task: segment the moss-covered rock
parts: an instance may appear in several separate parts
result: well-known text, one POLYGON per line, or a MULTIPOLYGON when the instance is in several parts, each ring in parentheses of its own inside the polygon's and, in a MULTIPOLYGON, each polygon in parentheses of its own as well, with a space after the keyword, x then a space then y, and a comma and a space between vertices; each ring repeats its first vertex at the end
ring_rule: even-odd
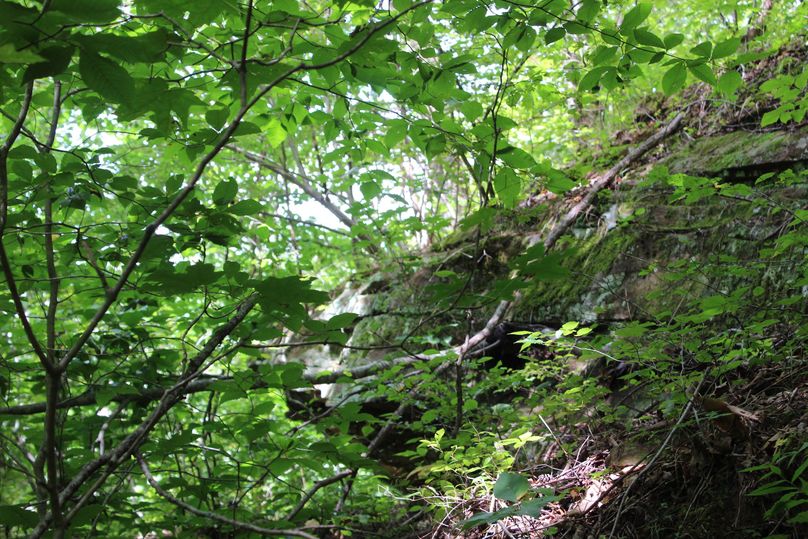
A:
MULTIPOLYGON (((624 182, 614 191, 602 191, 596 202, 555 247, 567 277, 549 279, 538 273, 531 282, 514 276, 515 260, 532 244, 539 241, 569 207, 569 201, 560 198, 546 203, 546 212, 526 208, 498 216, 486 236, 464 231, 422 255, 421 266, 411 264, 396 274, 377 275, 360 284, 348 284, 327 312, 353 311, 360 315, 348 343, 369 349, 341 350, 333 346, 298 354, 297 359, 317 368, 332 369, 366 364, 383 358, 389 353, 402 354, 400 349, 391 350, 380 347, 399 344, 406 338, 407 350, 417 352, 430 348, 443 348, 482 326, 500 300, 508 297, 518 283, 523 295, 508 314, 512 321, 556 325, 571 321, 611 323, 653 319, 659 312, 678 312, 685 300, 719 292, 729 294, 745 285, 775 290, 792 277, 800 261, 786 260, 776 270, 764 274, 764 283, 750 283, 743 271, 723 271, 737 262, 752 264, 762 242, 769 240, 788 223, 788 212, 782 208, 799 208, 808 196, 808 188, 796 181, 791 187, 776 186, 762 192, 768 203, 715 194, 715 180, 677 175, 679 188, 674 188, 663 173, 661 181, 624 182)), ((694 172, 731 184, 736 171, 774 164, 781 168, 808 157, 808 130, 804 129, 758 134, 739 132, 697 140, 660 161, 673 173, 694 172)))
POLYGON ((700 138, 672 152, 664 158, 660 160, 660 164, 667 166, 671 172, 703 176, 724 176, 731 175, 741 169, 765 169, 770 165, 784 166, 805 166, 804 162, 808 160, 808 125, 795 130, 783 130, 760 133, 743 131, 735 131, 725 134, 700 138))

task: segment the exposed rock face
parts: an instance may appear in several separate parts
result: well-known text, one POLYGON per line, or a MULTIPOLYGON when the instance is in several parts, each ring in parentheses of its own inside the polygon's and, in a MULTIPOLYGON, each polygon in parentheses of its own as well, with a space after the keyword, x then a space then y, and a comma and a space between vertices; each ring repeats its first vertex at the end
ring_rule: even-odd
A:
MULTIPOLYGON (((280 359, 286 362, 294 362, 306 365, 308 373, 315 373, 337 370, 349 366, 354 366, 350 361, 351 355, 350 350, 336 345, 325 344, 292 348, 284 353, 280 359)), ((366 293, 373 284, 374 280, 369 280, 363 283, 348 283, 334 300, 327 305, 325 309, 317 314, 316 318, 320 320, 326 320, 343 313, 352 313, 360 317, 368 315, 371 311, 374 296, 366 293)), ((319 384, 315 386, 320 392, 322 397, 330 399, 338 392, 336 384, 319 384)), ((348 343, 352 342, 349 337, 348 343)))
POLYGON ((667 166, 672 173, 684 173, 696 176, 706 176, 740 180, 753 180, 765 172, 790 168, 804 168, 808 159, 808 125, 792 130, 783 130, 760 133, 740 131, 700 138, 695 140, 660 160, 659 164, 667 166))
MULTIPOLYGON (((362 283, 349 283, 321 315, 322 320, 345 311, 360 315, 348 343, 359 346, 395 345, 416 328, 414 336, 430 334, 435 337, 408 340, 406 349, 413 351, 442 347, 481 327, 503 293, 521 287, 522 297, 509 314, 512 321, 557 327, 568 321, 612 323, 648 319, 656 312, 677 310, 682 290, 692 296, 717 290, 730 293, 744 283, 744 275, 703 274, 693 276, 683 290, 681 282, 673 283, 681 264, 693 260, 711 261, 719 254, 743 259, 760 242, 777 234, 788 218, 778 207, 800 208, 808 198, 808 181, 804 175, 789 188, 771 188, 766 195, 772 202, 768 210, 735 197, 700 198, 700 190, 716 181, 749 183, 764 173, 792 169, 798 177, 808 164, 808 128, 761 133, 737 132, 669 144, 673 149, 655 163, 630 172, 614 190, 601 192, 595 205, 556 247, 559 263, 573 278, 538 274, 532 282, 517 282, 508 277, 514 260, 565 211, 565 200, 548 201, 543 212, 524 207, 517 215, 498 221, 477 252, 475 241, 458 233, 455 239, 424 255, 424 267, 411 275, 375 276, 362 283), (666 178, 679 173, 680 194, 658 179, 666 178), (456 302, 456 295, 470 278, 465 296, 456 302), (697 204, 682 204, 681 197, 696 197, 697 204), (670 293, 678 287, 680 295, 670 293)), ((311 372, 358 366, 384 358, 385 350, 360 351, 330 345, 289 350, 286 360, 305 363, 311 372)), ((776 290, 797 270, 789 262, 767 274, 767 282, 753 284, 776 290)), ((322 395, 332 401, 342 394, 339 386, 321 387, 322 395)))

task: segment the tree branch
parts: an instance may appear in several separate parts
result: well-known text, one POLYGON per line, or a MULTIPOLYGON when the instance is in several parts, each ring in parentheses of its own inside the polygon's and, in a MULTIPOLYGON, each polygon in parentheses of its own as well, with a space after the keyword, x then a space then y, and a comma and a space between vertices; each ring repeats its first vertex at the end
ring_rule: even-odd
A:
MULTIPOLYGON (((185 395, 185 389, 205 370, 201 367, 217 348, 241 323, 257 303, 259 295, 253 294, 241 302, 235 313, 228 322, 217 329, 201 350, 190 360, 185 372, 173 386, 163 391, 156 407, 140 425, 115 447, 103 455, 83 466, 60 492, 59 499, 62 505, 71 500, 76 493, 97 471, 106 466, 105 472, 99 477, 73 506, 64 519, 66 525, 102 485, 113 471, 136 451, 159 422, 185 395)), ((40 522, 31 535, 31 539, 41 537, 48 530, 53 516, 49 513, 40 522)))
POLYGON ((307 539, 318 539, 312 535, 297 529, 271 529, 240 521, 211 512, 199 509, 175 497, 161 487, 152 474, 146 462, 140 453, 136 452, 135 456, 145 477, 154 490, 165 499, 171 503, 195 515, 229 525, 239 529, 247 530, 265 536, 288 536, 301 537, 307 539))
POLYGON ((22 105, 18 116, 14 123, 10 132, 0 150, 0 264, 18 317, 28 340, 43 366, 47 371, 50 367, 46 353, 42 348, 31 326, 21 299, 6 251, 3 239, 8 217, 8 155, 10 151, 21 132, 30 109, 33 95, 33 81, 26 86, 22 105))

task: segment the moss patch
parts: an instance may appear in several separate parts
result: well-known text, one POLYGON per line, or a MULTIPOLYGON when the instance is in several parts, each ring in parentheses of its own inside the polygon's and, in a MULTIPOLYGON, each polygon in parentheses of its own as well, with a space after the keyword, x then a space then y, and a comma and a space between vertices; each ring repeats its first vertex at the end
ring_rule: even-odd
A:
POLYGON ((752 167, 757 167, 771 163, 797 162, 808 159, 808 127, 804 126, 794 131, 781 130, 764 133, 737 131, 722 135, 706 137, 695 140, 681 149, 672 153, 658 162, 668 167, 671 172, 705 176, 719 175, 725 170, 752 167))

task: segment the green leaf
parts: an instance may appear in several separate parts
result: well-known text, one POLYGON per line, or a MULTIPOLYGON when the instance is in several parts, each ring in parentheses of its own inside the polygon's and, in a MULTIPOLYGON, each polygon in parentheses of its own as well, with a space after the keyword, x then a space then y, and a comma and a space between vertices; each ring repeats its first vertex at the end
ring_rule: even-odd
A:
POLYGON ((731 55, 735 53, 741 44, 741 38, 732 38, 716 44, 712 51, 712 59, 718 59, 723 58, 731 55))
POLYGON ((516 44, 516 48, 524 52, 529 52, 532 48, 536 38, 536 31, 532 27, 528 26, 525 28, 516 44))
POLYGON ((58 75, 64 72, 69 65, 74 51, 73 47, 63 47, 58 46, 47 48, 39 51, 39 55, 46 61, 32 64, 27 68, 23 76, 23 84, 33 80, 58 75))
POLYGON ((592 21, 598 14, 601 8, 601 0, 583 0, 576 14, 578 20, 588 23, 592 21))
POLYGON ((593 65, 598 66, 606 63, 612 60, 615 56, 618 50, 618 47, 610 46, 599 46, 595 51, 591 58, 593 65))
POLYGON ((649 3, 640 3, 633 8, 624 16, 622 24, 620 26, 620 31, 623 35, 627 35, 641 24, 650 14, 653 6, 649 3))
POLYGON ((50 6, 51 10, 62 13, 77 22, 103 23, 112 21, 120 15, 119 6, 120 0, 52 0, 50 6))
POLYGON ((713 86, 717 85, 717 80, 712 70, 708 64, 703 62, 701 63, 692 64, 688 66, 690 71, 694 76, 703 81, 713 86))
POLYGON ((574 188, 577 184, 572 180, 561 172, 556 170, 555 173, 545 173, 547 179, 544 183, 544 187, 551 192, 555 194, 563 194, 574 188))
POLYGON ((775 123, 779 121, 780 117, 780 111, 776 109, 775 110, 769 111, 764 114, 761 119, 761 127, 766 127, 775 123))
POLYGON ((600 66, 592 69, 583 76, 579 82, 577 91, 584 92, 591 90, 597 86, 602 76, 608 68, 608 66, 600 66))
POLYGON ((255 284, 255 288, 261 296, 262 302, 267 304, 284 305, 289 305, 299 303, 312 303, 319 304, 329 299, 328 294, 320 291, 311 289, 310 282, 306 281, 295 276, 290 276, 286 277, 269 277, 255 284))
POLYGON ((521 25, 517 25, 508 32, 503 39, 502 44, 503 48, 510 48, 514 46, 521 38, 525 30, 525 26, 521 25))
POLYGON ((279 120, 274 118, 263 128, 262 132, 271 146, 275 148, 279 147, 286 139, 288 134, 279 120))
POLYGON ((79 72, 85 84, 100 95, 116 103, 122 104, 130 102, 134 96, 135 82, 125 69, 111 60, 90 52, 82 51, 79 64, 79 72))
POLYGON ((718 80, 717 85, 718 90, 726 97, 733 96, 736 90, 741 86, 743 81, 740 73, 734 70, 730 70, 723 74, 718 80))
POLYGON ((493 182, 497 197, 501 200, 503 205, 507 208, 511 208, 515 206, 521 192, 521 180, 515 172, 510 167, 505 167, 497 173, 493 182))
POLYGON ((637 323, 633 323, 622 328, 618 329, 614 332, 616 336, 625 338, 632 337, 638 337, 648 332, 648 328, 642 325, 637 323))
POLYGON ((520 270, 522 274, 530 276, 537 281, 557 281, 566 278, 570 275, 569 271, 561 265, 561 256, 558 254, 551 254, 537 260, 533 261, 526 265, 520 270))
MULTIPOLYGON (((808 511, 804 511, 791 518, 787 522, 791 524, 808 524, 808 511)), ((801 503, 805 503, 804 501, 801 503)))
POLYGON ((329 330, 333 330, 345 328, 351 326, 358 317, 358 314, 348 312, 339 314, 329 319, 326 323, 326 328, 329 330))
POLYGON ((364 181, 360 186, 360 190, 362 193, 365 200, 370 200, 379 196, 382 192, 382 187, 375 181, 364 181))
POLYGON ((216 205, 224 205, 228 204, 234 200, 238 191, 238 185, 236 181, 232 179, 227 179, 218 183, 213 192, 213 200, 216 205))
POLYGON ((499 476, 494 486, 493 493, 496 498, 511 502, 516 502, 530 490, 530 485, 527 479, 521 475, 507 472, 503 472, 499 476))
POLYGON ((502 149, 497 155, 499 158, 510 166, 516 169, 526 169, 535 166, 535 161, 530 154, 519 148, 512 146, 502 149))
POLYGON ((169 47, 172 34, 163 28, 135 36, 129 35, 98 33, 90 35, 82 35, 77 37, 82 49, 87 49, 95 53, 113 56, 127 63, 153 63, 161 61, 169 47))
POLYGON ((13 44, 9 43, 4 44, 0 45, 0 64, 25 64, 42 63, 46 59, 35 53, 31 49, 17 50, 13 44))
POLYGON ((256 124, 252 122, 245 121, 241 121, 238 126, 233 136, 245 136, 262 133, 261 128, 256 124))
POLYGON ((215 108, 205 111, 205 118, 209 125, 218 131, 222 129, 227 121, 229 116, 229 110, 225 108, 215 108))
MULTIPOLYGON (((467 120, 472 121, 476 119, 482 115, 484 110, 482 106, 479 102, 475 101, 464 101, 460 106, 461 113, 465 116, 467 120)), ((404 131, 406 135, 406 126, 404 131)))
POLYGON ((634 36, 638 43, 654 47, 661 48, 666 48, 666 46, 662 39, 653 33, 648 30, 644 28, 639 28, 634 30, 634 36))
POLYGON ((573 35, 581 35, 588 34, 592 31, 590 28, 579 23, 574 21, 569 22, 565 23, 564 27, 567 33, 573 35))
POLYGON ((691 53, 704 58, 710 58, 712 50, 712 43, 709 41, 705 41, 690 49, 691 53))
POLYGON ((682 88, 686 80, 687 74, 687 69, 684 63, 679 62, 672 66, 662 77, 662 88, 665 94, 670 96, 682 88))
POLYGON ((565 37, 566 31, 564 27, 558 27, 552 28, 547 31, 544 38, 546 44, 550 44, 560 40, 565 37))
POLYGON ((15 505, 0 505, 0 524, 11 527, 31 528, 37 525, 39 519, 36 512, 27 510, 15 505))
POLYGON ((242 200, 234 204, 227 209, 228 213, 241 216, 256 215, 263 209, 263 204, 255 200, 247 199, 249 200, 242 200))
POLYGON ((77 511, 71 523, 72 526, 81 526, 90 523, 104 511, 105 507, 103 504, 88 504, 77 511))
POLYGON ((663 40, 666 49, 671 49, 677 46, 683 42, 685 37, 682 33, 673 33, 665 36, 663 40))

